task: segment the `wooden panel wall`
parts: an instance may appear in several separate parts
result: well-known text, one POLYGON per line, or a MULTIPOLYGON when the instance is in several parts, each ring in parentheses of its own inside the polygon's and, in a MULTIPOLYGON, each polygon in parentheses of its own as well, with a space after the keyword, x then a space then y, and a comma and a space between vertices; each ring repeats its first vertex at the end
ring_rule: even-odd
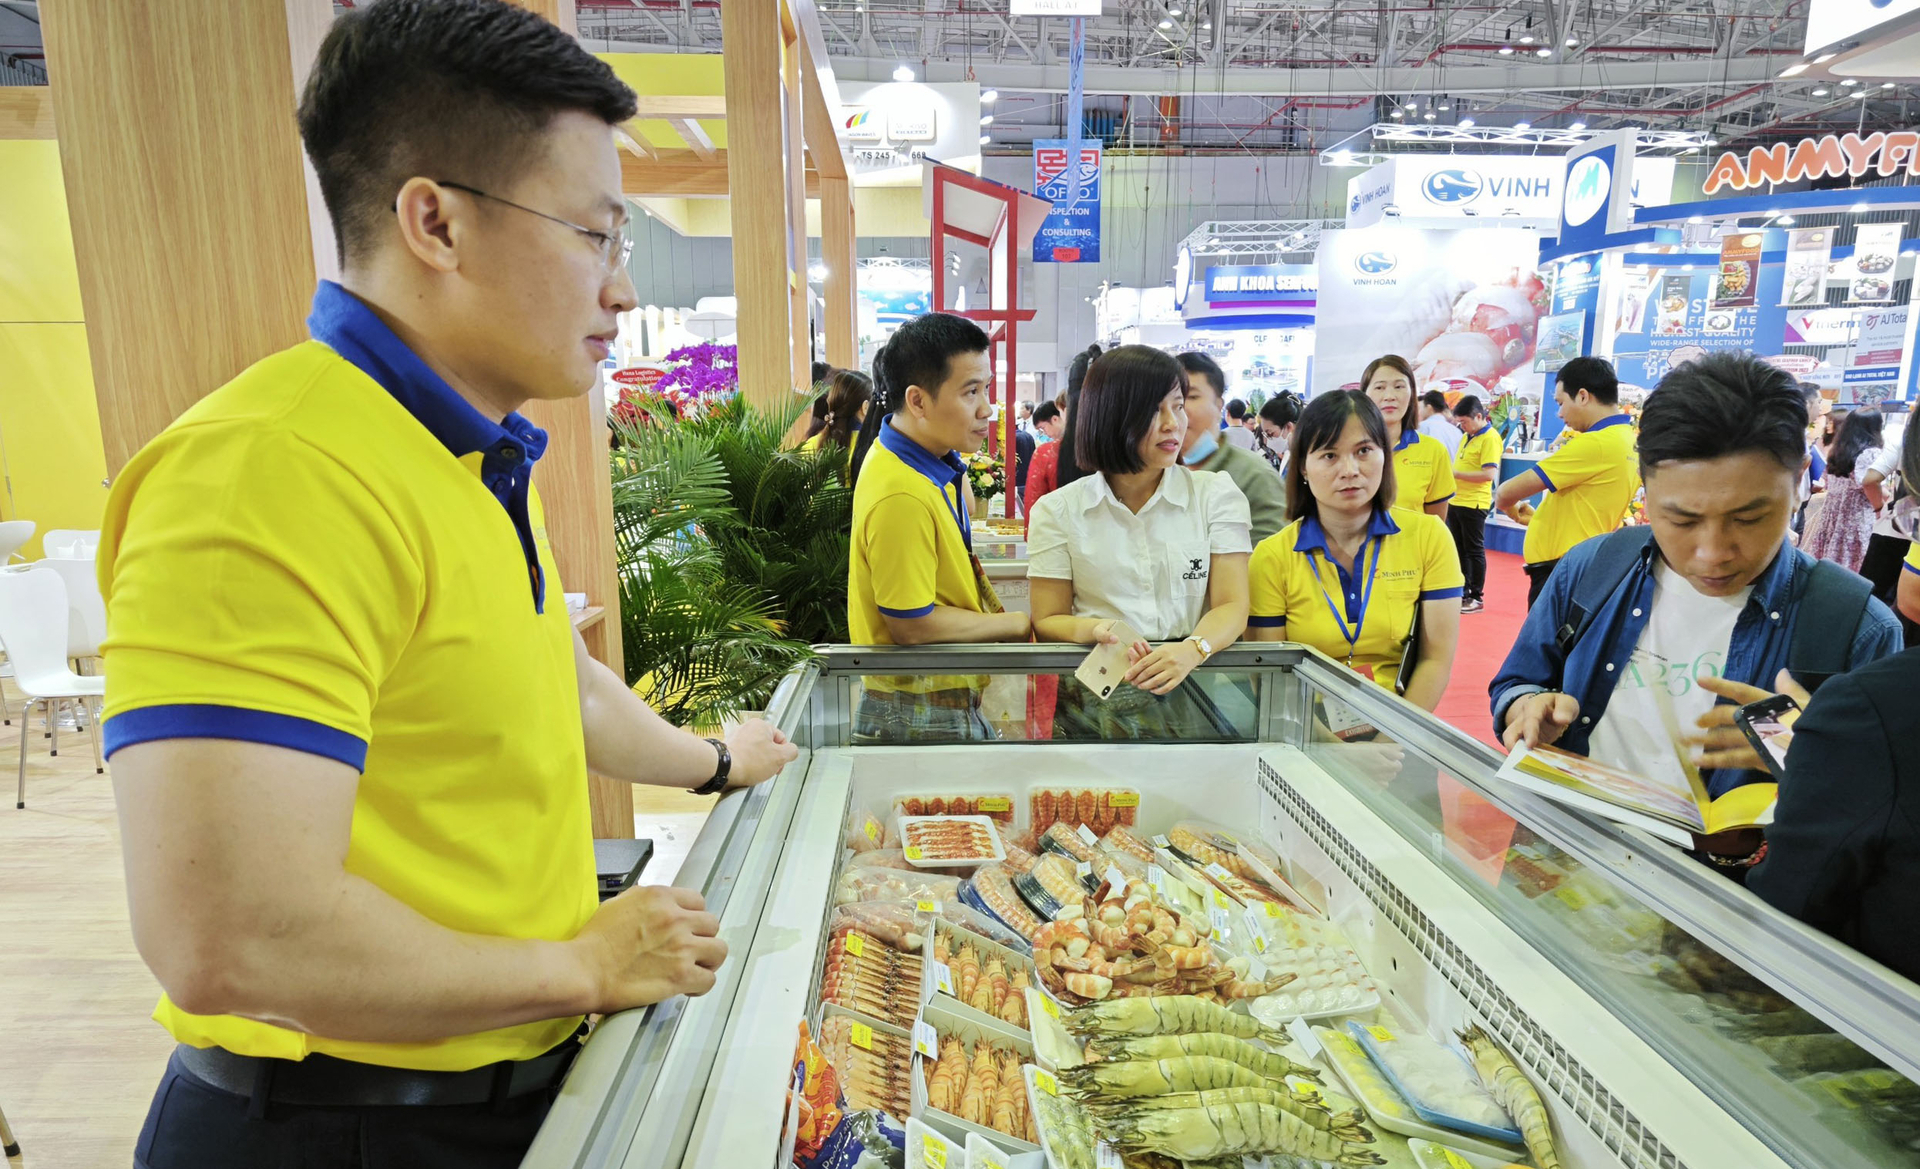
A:
POLYGON ((794 340, 792 335, 789 272, 790 227, 788 213, 784 47, 780 0, 721 0, 729 138, 728 165, 733 231, 734 287, 738 305, 739 362, 743 394, 756 405, 784 407, 793 390, 794 340))

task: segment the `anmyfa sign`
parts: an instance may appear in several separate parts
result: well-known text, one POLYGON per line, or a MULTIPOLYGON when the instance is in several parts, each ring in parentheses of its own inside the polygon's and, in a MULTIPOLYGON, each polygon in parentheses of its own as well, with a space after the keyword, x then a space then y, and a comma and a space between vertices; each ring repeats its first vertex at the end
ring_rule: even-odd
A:
POLYGON ((1920 177, 1920 131, 1873 132, 1864 136, 1854 133, 1803 139, 1792 147, 1780 142, 1770 147, 1751 147, 1743 157, 1735 151, 1724 152, 1712 167, 1702 189, 1709 197, 1724 189, 1741 191, 1772 183, 1788 183, 1817 178, 1847 176, 1858 179, 1867 175, 1870 169, 1883 178, 1902 172, 1920 177))

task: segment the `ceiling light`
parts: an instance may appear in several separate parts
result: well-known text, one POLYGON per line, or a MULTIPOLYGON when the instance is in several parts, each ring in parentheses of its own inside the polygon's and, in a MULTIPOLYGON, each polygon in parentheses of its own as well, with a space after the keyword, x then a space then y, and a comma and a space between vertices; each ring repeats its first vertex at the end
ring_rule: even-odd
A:
POLYGON ((1690 224, 1699 224, 1704 222, 1703 217, 1696 215, 1688 217, 1687 222, 1690 224))
POLYGON ((1837 56, 1837 52, 1830 51, 1817 56, 1813 60, 1812 64, 1823 64, 1833 59, 1837 56))
POLYGON ((1811 91, 1811 96, 1818 97, 1824 97, 1829 95, 1830 90, 1824 87, 1820 87, 1811 91))
POLYGON ((1698 148, 1694 146, 1687 146, 1680 151, 1679 153, 1683 155, 1688 155, 1697 152, 1698 148))
POLYGON ((1849 78, 1841 81, 1840 84, 1843 87, 1848 87, 1857 85, 1860 83, 1855 79, 1849 78))
POLYGON ((1704 140, 1704 145, 1711 147, 1715 146, 1719 144, 1717 138, 1709 137, 1704 140))
POLYGON ((1168 8, 1168 14, 1173 17, 1178 17, 1182 15, 1182 10, 1177 4, 1168 8))
POLYGON ((992 140, 989 135, 984 134, 980 136, 979 143, 982 146, 990 144, 992 140))
POLYGON ((1880 87, 1883 89, 1890 89, 1895 88, 1895 82, 1883 82, 1880 87))
POLYGON ((1209 20, 1207 21, 1203 21, 1200 27, 1202 30, 1209 31, 1213 29, 1213 22, 1209 20))
POLYGON ((1446 103, 1440 103, 1435 108, 1441 112, 1448 112, 1450 109, 1450 105, 1446 103))
POLYGON ((1459 119, 1458 126, 1461 128, 1470 128, 1475 125, 1475 121, 1470 115, 1459 119))
POLYGON ((1865 203, 1859 203, 1854 205, 1850 209, 1851 213, 1856 214, 1862 214, 1866 213, 1870 210, 1870 206, 1865 203))
POLYGON ((1569 129, 1574 132, 1584 131, 1587 127, 1585 121, 1576 121, 1570 124, 1569 129))
POLYGON ((1424 116, 1424 120, 1432 121, 1436 119, 1436 113, 1430 109, 1424 116))
POLYGON ((1398 108, 1391 111, 1390 116, 1395 119, 1399 119, 1403 117, 1403 111, 1398 108))
POLYGON ((984 127, 992 125, 994 121, 994 116, 990 114, 983 116, 980 120, 980 125, 984 127))
POLYGON ((1350 150, 1340 149, 1331 152, 1329 156, 1333 164, 1341 166, 1351 165, 1353 161, 1353 155, 1350 150))
POLYGON ((1410 111, 1417 112, 1418 108, 1417 100, 1410 99, 1407 104, 1406 108, 1410 111))
POLYGON ((1523 45, 1529 45, 1533 43, 1535 38, 1530 34, 1524 34, 1519 38, 1519 42, 1523 45))
POLYGON ((1565 39, 1565 47, 1575 47, 1578 43, 1577 38, 1570 36, 1565 39))
POLYGON ((1531 128, 1530 122, 1522 120, 1515 123, 1513 129, 1523 131, 1531 128))
POLYGON ((1809 67, 1806 62, 1800 62, 1790 66, 1782 70, 1780 76, 1785 77, 1791 77, 1799 74, 1809 67))
POLYGON ((810 266, 808 270, 809 278, 814 281, 823 281, 829 276, 829 271, 824 264, 817 263, 810 266))
POLYGON ((892 75, 895 82, 911 82, 915 80, 915 73, 909 66, 902 64, 895 69, 892 75))
POLYGON ((1512 55, 1515 50, 1511 44, 1502 44, 1498 50, 1499 55, 1512 55))
POLYGON ((1536 52, 1537 57, 1548 58, 1553 55, 1553 50, 1548 47, 1541 47, 1536 52))
POLYGON ((1794 217, 1790 215, 1782 215, 1778 217, 1777 222, 1782 225, 1793 225, 1796 221, 1794 217))
POLYGON ((1158 23, 1157 27, 1162 30, 1170 29, 1173 25, 1173 22, 1169 19, 1164 19, 1159 22, 1158 23))
POLYGON ((982 103, 990 104, 996 101, 999 95, 996 89, 988 89, 981 94, 980 99, 982 103))

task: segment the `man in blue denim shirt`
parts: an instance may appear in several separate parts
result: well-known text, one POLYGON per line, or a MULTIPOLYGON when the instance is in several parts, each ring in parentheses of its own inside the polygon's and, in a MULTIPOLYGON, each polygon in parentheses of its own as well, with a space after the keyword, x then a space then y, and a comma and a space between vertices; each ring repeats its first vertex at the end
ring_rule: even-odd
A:
MULTIPOLYGON (((1793 378, 1748 354, 1716 353, 1674 369, 1651 395, 1642 416, 1638 446, 1652 540, 1577 641, 1563 653, 1555 633, 1569 622, 1576 586, 1608 536, 1578 544, 1557 566, 1490 689, 1495 728, 1509 748, 1520 742, 1550 744, 1643 774, 1681 770, 1681 751, 1693 752, 1712 796, 1758 778, 1750 769, 1762 766, 1730 719, 1735 705, 1765 696, 1768 683, 1788 691, 1785 669, 1801 596, 1814 561, 1785 540, 1806 461, 1807 407, 1793 378)), ((1855 628, 1831 632, 1849 640, 1848 669, 1900 650, 1900 628, 1882 602, 1870 599, 1855 628)))

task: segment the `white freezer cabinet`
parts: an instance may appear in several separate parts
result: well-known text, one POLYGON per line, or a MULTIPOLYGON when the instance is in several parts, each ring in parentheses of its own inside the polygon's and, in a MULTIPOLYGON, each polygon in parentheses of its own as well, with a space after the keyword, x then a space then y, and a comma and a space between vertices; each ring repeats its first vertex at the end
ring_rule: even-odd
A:
POLYGON ((1920 988, 1791 919, 1656 839, 1575 812, 1501 783, 1495 751, 1312 651, 1293 645, 1240 645, 1218 654, 1190 679, 1212 713, 1204 731, 1165 741, 1064 741, 1048 737, 1055 700, 1085 651, 1029 645, 880 650, 833 646, 783 681, 768 713, 803 749, 779 780, 721 801, 678 879, 706 894, 731 953, 712 993, 608 1018, 594 1033, 524 1164, 531 1169, 759 1169, 778 1166, 798 1021, 815 1018, 829 907, 852 809, 888 809, 896 795, 1012 793, 1021 819, 1029 789, 1068 786, 1138 790, 1137 826, 1150 835, 1192 817, 1254 831, 1282 858, 1284 878, 1347 933, 1398 1024, 1440 1037, 1471 1023, 1490 1032, 1541 1088, 1570 1169, 1920 1168, 1920 988), (997 738, 992 742, 855 744, 852 718, 866 675, 988 675, 997 738), (1323 733, 1331 702, 1379 731, 1371 741, 1334 741, 1323 733))

